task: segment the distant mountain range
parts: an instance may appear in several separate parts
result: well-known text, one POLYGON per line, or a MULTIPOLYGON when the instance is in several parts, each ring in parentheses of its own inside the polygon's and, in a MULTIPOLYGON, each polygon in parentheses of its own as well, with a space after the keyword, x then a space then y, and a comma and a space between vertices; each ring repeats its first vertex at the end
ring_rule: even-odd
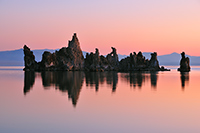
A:
MULTIPOLYGON (((24 58, 23 49, 17 49, 19 50, 4 51, 0 51, 0 66, 23 66, 24 64, 24 58)), ((181 59, 181 55, 177 53, 174 52, 174 53, 163 55, 158 56, 158 58, 160 65, 179 65, 180 59, 181 59)), ((43 52, 46 51, 53 52, 56 50, 49 49, 42 49, 38 50, 32 50, 35 56, 36 61, 41 61, 43 52)), ((190 64, 193 65, 200 65, 200 56, 195 56, 185 55, 190 58, 190 64)), ((146 59, 150 59, 151 55, 150 54, 152 53, 148 52, 144 52, 143 55, 144 55, 146 59)), ((129 55, 124 55, 118 54, 119 60, 120 60, 128 56, 129 55)), ((83 51, 83 54, 85 58, 87 52, 83 51)), ((55 49, 57 50, 59 49, 55 49)))

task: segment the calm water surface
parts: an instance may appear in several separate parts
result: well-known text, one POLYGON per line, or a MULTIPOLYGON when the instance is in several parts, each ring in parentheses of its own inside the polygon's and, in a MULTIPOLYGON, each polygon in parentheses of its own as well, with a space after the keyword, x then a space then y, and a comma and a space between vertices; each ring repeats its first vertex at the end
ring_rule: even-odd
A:
POLYGON ((45 133, 43 132, 53 133, 134 133, 200 133, 200 67, 195 66, 190 73, 180 73, 176 71, 176 67, 170 67, 173 69, 169 72, 135 72, 127 73, 105 72, 45 72, 40 73, 28 72, 23 72, 20 67, 14 68, 0 67, 0 133, 45 133))

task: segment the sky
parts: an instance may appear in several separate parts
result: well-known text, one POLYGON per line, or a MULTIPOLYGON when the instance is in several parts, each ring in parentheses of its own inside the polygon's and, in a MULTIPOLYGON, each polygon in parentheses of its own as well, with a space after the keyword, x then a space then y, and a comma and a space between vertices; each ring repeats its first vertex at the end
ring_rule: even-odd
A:
POLYGON ((24 44, 28 45, 31 49, 43 49, 47 48, 52 49, 56 49, 68 46, 68 40, 71 40, 73 33, 77 33, 80 43, 82 51, 94 52, 97 47, 102 55, 111 52, 111 47, 115 47, 120 54, 128 54, 135 51, 150 52, 157 52, 158 55, 169 54, 173 52, 181 53, 184 50, 186 54, 200 56, 200 0, 0 0, 0 51, 18 49, 22 48, 24 44))

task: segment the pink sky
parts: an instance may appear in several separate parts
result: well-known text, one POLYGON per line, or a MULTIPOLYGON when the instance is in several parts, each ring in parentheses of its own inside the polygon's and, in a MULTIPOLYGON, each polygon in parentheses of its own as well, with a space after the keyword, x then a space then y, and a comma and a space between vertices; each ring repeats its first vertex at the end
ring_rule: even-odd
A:
POLYGON ((12 50, 22 48, 25 43, 32 49, 45 49, 43 48, 55 49, 63 47, 68 45, 68 40, 70 40, 74 32, 76 32, 80 41, 82 50, 90 52, 95 50, 95 48, 99 48, 101 54, 106 54, 111 51, 110 47, 113 46, 117 48, 118 53, 123 54, 128 54, 131 52, 137 52, 141 50, 143 52, 152 52, 157 51, 159 55, 185 51, 187 54, 200 56, 200 0, 156 0, 152 1, 146 0, 142 0, 138 1, 134 0, 100 0, 102 1, 80 0, 69 1, 63 0, 43 0, 42 2, 38 0, 30 1, 32 0, 0 0, 0 16, 1 20, 0 27, 0 51, 7 50, 12 50))

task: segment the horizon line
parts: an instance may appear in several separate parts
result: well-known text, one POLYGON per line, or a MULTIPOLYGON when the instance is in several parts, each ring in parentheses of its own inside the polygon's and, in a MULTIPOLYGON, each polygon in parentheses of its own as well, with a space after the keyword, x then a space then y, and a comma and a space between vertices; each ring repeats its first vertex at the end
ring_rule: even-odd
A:
MULTIPOLYGON (((19 50, 23 49, 22 50, 24 49, 22 48, 18 48, 20 49, 6 50, 0 51, 1 52, 9 52, 19 50)), ((43 49, 33 49, 30 51, 37 50, 57 50, 62 48, 51 49, 45 48, 43 49)), ((158 53, 157 51, 158 56, 169 55, 175 53, 180 54, 182 54, 177 52, 173 52, 166 54, 160 54, 162 55, 158 54, 158 53)), ((200 55, 196 56, 197 55, 193 55, 185 54, 188 56, 192 56, 199 57, 200 55)), ((121 54, 119 53, 117 54, 129 56, 130 52, 129 54, 121 54)), ((140 51, 143 53, 154 53, 152 52, 146 52, 140 51)), ((87 51, 86 51, 82 50, 83 52, 92 53, 87 51)), ((136 52, 134 51, 130 53, 136 52)), ((135 53, 141 52, 139 51, 135 53)), ((95 51, 95 50, 94 49, 94 51, 95 51)), ((154 50, 154 52, 155 52, 155 51, 154 50)))

